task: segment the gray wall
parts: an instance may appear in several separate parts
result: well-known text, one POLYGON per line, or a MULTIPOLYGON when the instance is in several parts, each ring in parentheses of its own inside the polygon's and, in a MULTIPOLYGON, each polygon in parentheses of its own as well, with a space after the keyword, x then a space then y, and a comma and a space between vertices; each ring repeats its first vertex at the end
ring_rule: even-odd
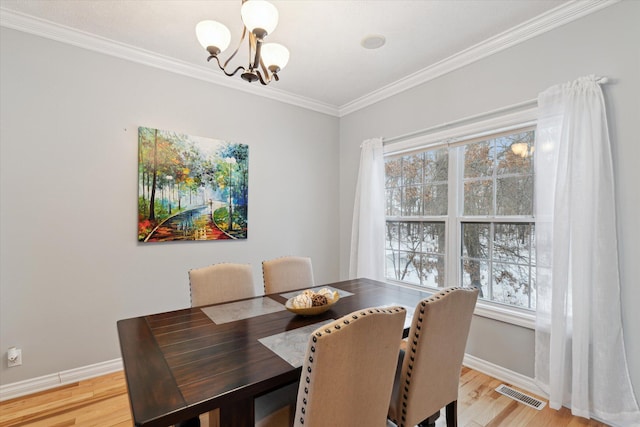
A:
POLYGON ((241 262, 253 264, 256 289, 262 292, 261 260, 289 254, 312 256, 317 283, 338 280, 337 205, 338 178, 334 171, 338 157, 339 119, 329 116, 41 38, 1 28, 1 101, 0 300, 1 384, 6 384, 121 357, 115 328, 118 319, 190 306, 187 270, 219 262, 241 262), (193 242, 144 244, 137 243, 137 126, 147 126, 249 144, 249 238, 245 241, 193 242), (6 350, 15 344, 23 349, 23 367, 6 368, 6 350))
MULTIPOLYGON (((476 114, 536 98, 538 93, 553 85, 572 80, 584 75, 595 74, 614 78, 604 89, 608 109, 616 181, 623 318, 627 354, 636 397, 640 395, 640 312, 637 308, 640 297, 640 244, 640 223, 637 216, 640 211, 639 169, 640 149, 637 126, 640 118, 640 1, 624 1, 436 79, 342 118, 340 124, 340 174, 341 278, 348 275, 349 240, 359 156, 359 144, 365 139, 378 136, 393 137, 476 114)), ((531 330, 475 316, 467 350, 472 355, 531 377, 534 372, 534 338, 531 330)))

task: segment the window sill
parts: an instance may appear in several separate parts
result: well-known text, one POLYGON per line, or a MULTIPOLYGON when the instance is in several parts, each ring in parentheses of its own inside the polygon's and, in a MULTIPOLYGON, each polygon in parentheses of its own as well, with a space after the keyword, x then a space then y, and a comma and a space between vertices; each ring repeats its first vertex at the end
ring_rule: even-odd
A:
MULTIPOLYGON (((535 312, 527 311, 521 309, 508 307, 504 305, 492 303, 481 299, 478 299, 474 312, 475 315, 496 320, 529 329, 535 330, 536 322, 536 316, 535 312)), ((443 289, 440 288, 430 288, 419 286, 409 284, 392 279, 386 278, 386 282, 397 286, 422 291, 436 293, 443 289)))
POLYGON ((536 322, 536 317, 535 312, 527 312, 514 308, 503 306, 499 306, 479 299, 475 309, 474 314, 480 316, 534 330, 536 322))

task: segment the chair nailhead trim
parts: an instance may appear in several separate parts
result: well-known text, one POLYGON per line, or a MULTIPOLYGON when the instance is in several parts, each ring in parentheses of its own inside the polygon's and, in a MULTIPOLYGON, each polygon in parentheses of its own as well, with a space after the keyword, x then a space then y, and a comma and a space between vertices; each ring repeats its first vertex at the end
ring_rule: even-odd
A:
MULTIPOLYGON (((392 309, 381 309, 377 308, 368 310, 369 314, 378 313, 387 313, 391 314, 405 311, 405 309, 401 307, 396 307, 392 309)), ((304 406, 300 407, 300 411, 303 416, 300 417, 300 424, 304 424, 304 416, 306 413, 307 398, 303 396, 302 402, 304 406)), ((311 378, 312 370, 311 366, 307 366, 307 370, 309 374, 306 378, 306 383, 311 384, 311 378)), ((312 337, 312 341, 316 343, 323 334, 322 332, 316 332, 312 337)), ((343 322, 344 325, 350 325, 350 320, 345 318, 343 322)), ((360 317, 354 313, 351 317, 354 321, 360 317)), ((311 365, 314 361, 313 356, 309 356, 308 360, 311 365)), ((309 393, 309 389, 306 385, 303 392, 308 395, 309 393)), ((315 345, 310 346, 311 353, 315 353, 315 345)), ((328 327, 323 333, 330 334, 332 331, 328 327)), ((367 315, 366 310, 359 313, 362 317, 367 315)), ((337 330, 341 329, 341 325, 337 324, 333 327, 337 330)))
MULTIPOLYGON (((423 315, 425 312, 427 306, 430 302, 434 302, 454 291, 459 290, 472 290, 475 288, 452 287, 454 288, 448 288, 431 297, 420 302, 421 307, 419 311, 420 315, 417 317, 417 321, 415 325, 416 332, 414 334, 413 344, 411 348, 410 358, 411 362, 415 362, 415 354, 417 350, 419 331, 421 330, 423 319, 423 315)), ((408 401, 408 397, 411 381, 411 375, 413 368, 413 363, 408 363, 405 381, 406 383, 404 389, 406 393, 402 395, 402 400, 401 404, 403 408, 402 411, 401 422, 400 424, 396 423, 399 427, 405 427, 405 422, 406 408, 408 401)))

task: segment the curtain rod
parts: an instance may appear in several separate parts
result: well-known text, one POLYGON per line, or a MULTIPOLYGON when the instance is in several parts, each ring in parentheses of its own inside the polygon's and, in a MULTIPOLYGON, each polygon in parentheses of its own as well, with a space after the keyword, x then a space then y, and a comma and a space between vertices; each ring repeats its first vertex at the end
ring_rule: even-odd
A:
MULTIPOLYGON (((449 122, 442 123, 428 128, 389 138, 383 138, 383 145, 389 144, 403 140, 421 136, 445 128, 460 124, 466 122, 472 121, 508 111, 522 109, 526 107, 537 105, 537 98, 525 101, 478 114, 469 116, 449 122)), ((596 77, 596 82, 599 84, 607 84, 610 80, 606 77, 596 77)))

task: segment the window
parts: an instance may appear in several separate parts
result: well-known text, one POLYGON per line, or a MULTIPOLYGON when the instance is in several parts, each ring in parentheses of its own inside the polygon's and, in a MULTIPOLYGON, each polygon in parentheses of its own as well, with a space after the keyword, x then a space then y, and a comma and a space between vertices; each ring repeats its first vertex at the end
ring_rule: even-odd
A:
POLYGON ((458 148, 463 159, 462 187, 463 197, 462 214, 459 218, 461 233, 461 285, 478 287, 481 292, 480 297, 492 301, 524 308, 535 308, 535 299, 532 291, 535 287, 535 274, 533 206, 533 158, 530 154, 534 143, 534 130, 527 130, 468 144, 458 148))
POLYGON ((445 222, 448 206, 448 149, 442 148, 390 159, 385 162, 386 190, 387 199, 386 212, 387 217, 386 232, 386 277, 412 284, 430 287, 445 287, 445 222))
POLYGON ((419 287, 438 288, 455 285, 480 288, 480 299, 496 306, 535 310, 535 223, 533 217, 533 157, 535 129, 529 123, 492 132, 483 131, 483 136, 459 137, 455 140, 431 141, 421 148, 415 144, 400 152, 387 152, 385 161, 386 183, 386 275, 388 279, 419 287))

